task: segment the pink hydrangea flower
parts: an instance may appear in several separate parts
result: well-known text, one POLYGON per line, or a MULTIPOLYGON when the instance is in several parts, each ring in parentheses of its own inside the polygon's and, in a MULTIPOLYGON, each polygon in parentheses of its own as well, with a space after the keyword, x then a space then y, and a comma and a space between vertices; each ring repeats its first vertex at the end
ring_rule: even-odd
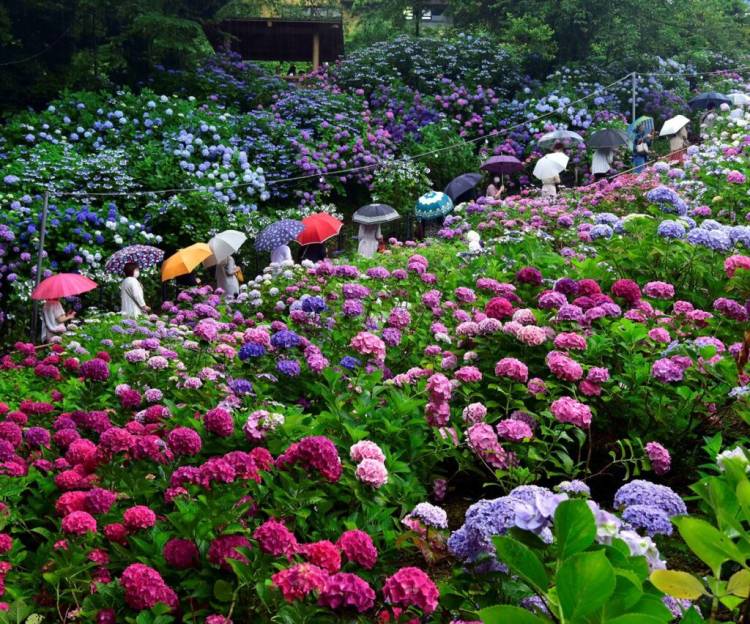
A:
POLYGON ((309 594, 313 592, 321 592, 324 588, 328 579, 328 573, 324 570, 313 564, 307 563, 301 563, 276 573, 271 578, 274 585, 280 589, 285 601, 291 603, 304 598, 309 594))
POLYGON ((551 410, 554 417, 561 423, 570 423, 582 428, 587 428, 591 425, 592 415, 590 408, 586 405, 570 397, 563 396, 552 403, 551 410))
POLYGON ((377 444, 369 440, 361 440, 350 447, 350 457, 353 462, 358 463, 365 459, 372 459, 382 463, 385 462, 385 455, 377 444))
POLYGON ((337 545, 341 550, 348 560, 361 566, 367 569, 372 569, 377 561, 378 553, 370 536, 363 531, 354 529, 343 533, 337 541, 337 545))
POLYGON ((62 521, 62 532, 74 535, 84 535, 87 533, 97 533, 97 524, 95 518, 85 511, 73 511, 64 517, 62 521))
POLYGON ((431 579, 420 569, 413 567, 403 567, 385 581, 383 588, 383 594, 387 603, 405 608, 416 607, 428 615, 436 610, 439 598, 439 591, 431 579))
POLYGON ((667 449, 659 443, 653 441, 645 444, 645 450, 654 471, 657 475, 662 475, 668 473, 671 467, 671 458, 667 449))
POLYGON ((274 556, 282 556, 290 557, 297 551, 298 547, 297 539, 291 531, 283 524, 272 518, 268 520, 261 525, 254 531, 253 536, 259 543, 261 550, 274 556))
POLYGON ((527 382, 528 376, 528 369, 526 365, 518 359, 509 357, 500 360, 495 367, 495 374, 500 377, 504 377, 523 383, 527 382))
POLYGON ((335 610, 346 609, 353 609, 360 613, 370 610, 374 606, 376 595, 368 583, 355 574, 347 573, 337 573, 329 577, 319 597, 318 604, 335 610))
POLYGON ((358 480, 377 489, 387 483, 388 477, 388 471, 383 463, 373 459, 363 459, 357 466, 355 473, 358 480))
POLYGON ((525 422, 513 419, 506 419, 499 422, 496 427, 497 433, 500 438, 514 442, 519 442, 534 436, 530 426, 525 422))

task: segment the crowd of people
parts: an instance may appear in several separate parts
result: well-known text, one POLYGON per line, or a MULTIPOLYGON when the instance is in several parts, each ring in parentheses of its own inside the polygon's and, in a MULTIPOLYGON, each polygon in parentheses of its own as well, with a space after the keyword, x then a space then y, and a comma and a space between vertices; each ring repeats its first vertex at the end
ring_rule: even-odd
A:
MULTIPOLYGON (((135 262, 128 262, 123 269, 124 278, 120 284, 120 312, 123 317, 133 319, 150 312, 151 308, 146 304, 143 286, 139 280, 141 267, 135 262)), ((646 118, 634 128, 634 138, 630 143, 633 173, 640 173, 650 160, 656 135, 652 120, 646 118)), ((67 331, 66 324, 76 318, 76 311, 66 312, 59 299, 50 299, 45 301, 42 311, 42 341, 47 342, 67 331)), ((240 292, 242 272, 231 255, 215 265, 214 272, 216 286, 228 300, 234 299, 240 292)), ((370 259, 377 253, 386 250, 380 225, 374 224, 360 224, 358 235, 358 255, 370 259)), ((685 123, 669 133, 662 132, 669 142, 669 152, 665 157, 671 161, 682 161, 686 150, 690 146, 689 119, 683 118, 685 123)), ((594 150, 591 165, 591 172, 595 180, 605 178, 612 169, 616 148, 602 147, 594 150)), ((704 139, 720 113, 729 112, 729 105, 723 104, 718 108, 709 104, 699 119, 699 138, 704 139)), ((326 258, 326 243, 313 243, 301 246, 300 261, 320 262, 326 258)), ((271 251, 271 267, 280 267, 295 262, 289 244, 280 244, 271 251)), ((559 174, 541 178, 541 197, 556 197, 561 180, 559 174)), ((494 176, 486 188, 485 197, 499 201, 506 191, 502 178, 494 176)), ((473 231, 468 233, 469 255, 481 253, 483 247, 479 235, 473 231)), ((191 273, 176 278, 177 286, 190 287, 199 284, 200 280, 191 273)), ((558 141, 553 144, 551 152, 565 155, 565 142, 558 141)))

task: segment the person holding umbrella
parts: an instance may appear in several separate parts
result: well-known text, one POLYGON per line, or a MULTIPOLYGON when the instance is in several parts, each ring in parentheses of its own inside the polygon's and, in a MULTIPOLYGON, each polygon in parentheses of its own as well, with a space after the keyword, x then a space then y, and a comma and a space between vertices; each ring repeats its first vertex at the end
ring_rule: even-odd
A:
POLYGON ((502 185, 500 177, 495 176, 492 181, 488 186, 486 192, 486 197, 493 199, 501 199, 505 189, 504 185, 502 185))
POLYGON ((610 170, 614 157, 614 150, 609 148, 600 148, 595 150, 592 160, 592 166, 591 170, 593 175, 596 180, 602 180, 610 170))
POLYGON ((284 245, 279 245, 274 248, 271 253, 271 264, 281 265, 285 263, 294 263, 292 254, 291 249, 288 244, 282 244, 284 245))
POLYGON ((43 342, 49 342, 51 337, 65 333, 67 329, 65 323, 76 317, 76 311, 66 313, 60 301, 61 298, 75 296, 89 291, 97 287, 97 283, 86 277, 76 273, 63 273, 48 277, 35 287, 31 296, 34 301, 45 301, 42 311, 42 332, 41 337, 43 342))
POLYGON ((358 254, 363 257, 368 258, 372 258, 377 252, 379 244, 377 240, 382 239, 381 227, 377 224, 360 224, 359 229, 358 238, 359 242, 358 247, 358 254))
POLYGON ((300 260, 308 260, 315 263, 324 260, 327 254, 325 242, 339 233, 343 223, 331 215, 326 213, 316 213, 301 220, 304 228, 297 238, 297 240, 302 246, 302 252, 300 260))
POLYGON ((121 314, 127 318, 136 318, 145 313, 150 312, 150 307, 145 303, 143 289, 141 284, 138 279, 140 275, 140 270, 139 265, 135 262, 130 262, 125 265, 124 270, 125 277, 122 281, 120 286, 121 296, 121 314))
POLYGON ((64 334, 67 330, 65 323, 75 318, 77 312, 73 311, 67 314, 61 304, 59 299, 49 299, 44 302, 42 310, 42 333, 41 338, 43 343, 49 342, 51 337, 64 334))
POLYGON ((236 230, 227 230, 218 234, 210 239, 208 245, 212 253, 203 263, 204 267, 215 266, 215 276, 217 289, 222 289, 227 298, 235 298, 239 293, 239 276, 241 272, 234 261, 233 254, 238 251, 247 239, 245 234, 236 230))
POLYGON ((230 299, 236 297, 239 293, 239 284, 238 273, 240 270, 236 264, 232 254, 216 265, 215 274, 217 289, 222 289, 226 298, 230 299))
POLYGON ((653 128, 650 132, 642 123, 638 128, 634 142, 633 157, 634 172, 638 173, 642 172, 648 159, 654 133, 653 128))

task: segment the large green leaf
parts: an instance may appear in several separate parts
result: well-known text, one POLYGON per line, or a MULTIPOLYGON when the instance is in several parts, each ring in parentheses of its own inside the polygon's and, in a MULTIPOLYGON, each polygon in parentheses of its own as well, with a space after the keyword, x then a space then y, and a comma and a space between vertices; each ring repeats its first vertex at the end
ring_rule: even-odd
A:
POLYGON ((654 570, 651 574, 650 578, 651 582, 656 588, 669 595, 681 599, 685 599, 696 600, 705 592, 705 588, 702 582, 690 573, 674 570, 654 570))
POLYGON ((665 624, 664 620, 654 616, 641 613, 632 613, 617 617, 613 619, 606 620, 604 624, 665 624))
POLYGON ((543 563, 531 549, 512 538, 503 536, 496 536, 493 540, 499 560, 506 564, 513 572, 538 592, 542 593, 547 590, 549 579, 543 563))
POLYGON ((562 502, 557 508, 555 513, 554 526, 556 542, 558 546, 558 557, 563 560, 578 552, 585 550, 593 543, 596 536, 596 523, 592 512, 585 501, 577 499, 562 502))
POLYGON ((683 539, 695 554, 710 567, 718 578, 721 565, 725 562, 731 560, 741 564, 745 564, 745 558, 733 542, 716 528, 704 520, 688 516, 681 516, 673 519, 683 539))
POLYGON ((616 583, 614 570, 603 551, 582 552, 574 555, 562 563, 556 577, 556 588, 561 608, 566 620, 573 620, 596 610, 605 604, 614 591, 616 583))
POLYGON ((537 616, 525 609, 513 606, 505 605, 499 605, 486 608, 479 611, 479 615, 483 624, 549 624, 549 620, 537 616))

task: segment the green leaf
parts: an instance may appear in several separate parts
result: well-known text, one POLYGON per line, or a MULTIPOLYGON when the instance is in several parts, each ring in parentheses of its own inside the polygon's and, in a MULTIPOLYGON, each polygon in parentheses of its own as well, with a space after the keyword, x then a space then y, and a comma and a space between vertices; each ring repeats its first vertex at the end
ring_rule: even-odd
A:
POLYGON ((556 588, 561 608, 566 620, 573 620, 599 609, 608 599, 614 591, 616 582, 614 570, 605 555, 603 551, 577 553, 562 563, 556 577, 556 588))
POLYGON ((214 584, 213 590, 213 594, 216 599, 222 602, 231 602, 234 594, 234 588, 232 584, 222 579, 218 579, 214 584))
POLYGON ((596 524, 593 514, 585 501, 579 499, 564 501, 558 506, 555 515, 554 527, 556 540, 558 547, 558 559, 566 559, 576 553, 586 549, 593 543, 596 536, 596 524))
POLYGON ((699 598, 705 591, 703 583, 693 575, 686 572, 673 570, 654 570, 650 576, 650 581, 656 588, 665 593, 676 598, 695 600, 699 598))
POLYGON ((685 613, 680 621, 680 624, 699 624, 705 621, 700 614, 695 608, 691 606, 689 610, 685 613))
POLYGON ((733 560, 744 565, 745 558, 732 541, 712 525, 703 520, 688 516, 681 516, 673 519, 683 539, 695 554, 712 569, 715 576, 719 576, 721 565, 728 560, 733 560))
POLYGON ((549 624, 548 620, 539 617, 525 609, 513 606, 505 605, 499 605, 483 609, 478 612, 481 620, 485 624, 549 624))
POLYGON ((664 624, 664 620, 661 619, 654 616, 641 613, 632 613, 617 617, 613 619, 606 620, 606 624, 664 624))
POLYGON ((746 520, 750 521, 750 481, 744 478, 737 486, 736 491, 736 495, 746 520))
POLYGON ((533 551, 513 538, 502 536, 493 537, 498 559, 504 563, 518 576, 538 592, 542 593, 547 590, 549 581, 547 573, 542 562, 533 551))

